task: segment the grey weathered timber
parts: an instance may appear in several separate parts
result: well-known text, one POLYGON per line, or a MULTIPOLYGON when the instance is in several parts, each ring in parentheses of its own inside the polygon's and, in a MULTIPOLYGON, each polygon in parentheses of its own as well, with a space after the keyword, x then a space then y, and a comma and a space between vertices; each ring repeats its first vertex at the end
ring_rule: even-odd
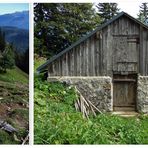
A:
MULTIPOLYGON (((62 77, 63 79, 68 76, 71 80, 72 77, 77 77, 79 80, 81 76, 85 81, 81 81, 84 88, 85 88, 85 84, 89 86, 86 89, 90 89, 89 84, 92 85, 90 78, 106 76, 112 77, 111 89, 109 92, 113 99, 110 99, 110 103, 113 104, 110 110, 114 109, 117 110, 122 107, 124 111, 128 109, 143 112, 148 112, 147 103, 147 95, 143 96, 143 89, 145 94, 148 92, 147 83, 145 86, 143 78, 138 79, 138 75, 144 76, 148 76, 148 27, 126 13, 122 12, 106 23, 100 26, 93 31, 89 34, 79 40, 66 49, 50 59, 45 63, 38 68, 37 71, 41 72, 47 68, 48 70, 48 79, 55 77, 62 77), (88 82, 88 85, 84 82, 88 82)), ((103 90, 102 84, 100 83, 100 79, 94 79, 98 82, 93 81, 94 85, 99 82, 98 86, 103 90)), ((104 99, 100 100, 98 98, 97 103, 100 103, 104 99)), ((98 94, 98 96, 103 97, 104 94, 98 94)), ((98 106, 100 110, 103 106, 98 106)), ((107 107, 104 108, 107 110, 107 107)))
POLYGON ((127 106, 129 108, 136 109, 136 95, 135 91, 137 86, 137 82, 136 78, 137 79, 136 75, 114 75, 113 82, 113 96, 114 100, 113 101, 115 111, 117 107, 118 108, 122 108, 122 110, 126 110, 127 106))
POLYGON ((97 32, 103 32, 101 31, 105 29, 109 26, 111 30, 111 32, 107 34, 110 35, 108 34, 114 33, 120 35, 131 35, 138 34, 138 36, 140 35, 142 37, 144 33, 144 30, 146 30, 145 34, 146 33, 147 35, 147 31, 148 27, 142 23, 131 16, 124 12, 122 12, 116 16, 115 17, 104 24, 100 26, 93 31, 89 34, 79 40, 63 51, 57 55, 53 57, 45 63, 38 68, 37 71, 40 72, 44 69, 48 67, 48 63, 49 64, 57 59, 67 52, 73 49, 77 46, 85 41, 89 38, 93 36, 96 36, 102 38, 102 34, 98 35, 99 33, 97 32))
POLYGON ((143 24, 137 20, 127 14, 122 12, 122 13, 118 15, 110 21, 106 23, 99 27, 91 33, 57 55, 52 58, 36 70, 41 71, 45 68, 48 67, 49 76, 105 76, 103 75, 113 76, 113 74, 134 74, 139 73, 142 75, 148 75, 148 27, 143 24))

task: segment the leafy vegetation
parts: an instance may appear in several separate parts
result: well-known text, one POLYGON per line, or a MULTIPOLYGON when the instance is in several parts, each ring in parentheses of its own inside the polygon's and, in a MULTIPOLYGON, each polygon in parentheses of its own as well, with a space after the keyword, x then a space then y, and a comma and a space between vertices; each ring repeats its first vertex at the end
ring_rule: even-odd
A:
POLYGON ((46 62, 46 58, 42 57, 38 57, 40 56, 36 54, 34 54, 34 60, 35 58, 34 67, 34 71, 36 71, 36 69, 44 63, 46 62))
POLYGON ((16 142, 14 142, 13 135, 10 135, 4 131, 0 129, 0 144, 11 144, 9 143, 14 144, 16 144, 16 142))
POLYGON ((35 100, 35 109, 34 113, 35 121, 34 125, 35 133, 34 131, 35 137, 35 144, 148 144, 148 117, 146 116, 140 115, 136 117, 124 118, 109 114, 98 114, 95 118, 91 115, 89 119, 84 119, 81 113, 76 111, 74 107, 74 102, 76 99, 76 94, 74 88, 66 86, 60 83, 51 83, 42 80, 42 75, 38 76, 35 76, 35 92, 34 96, 35 100))

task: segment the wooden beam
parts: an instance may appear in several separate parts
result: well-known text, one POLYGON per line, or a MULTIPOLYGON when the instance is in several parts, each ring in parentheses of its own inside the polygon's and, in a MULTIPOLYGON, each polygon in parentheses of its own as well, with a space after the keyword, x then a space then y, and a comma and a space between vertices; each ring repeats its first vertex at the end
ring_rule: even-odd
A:
POLYGON ((136 82, 136 80, 134 79, 113 79, 113 82, 136 82))

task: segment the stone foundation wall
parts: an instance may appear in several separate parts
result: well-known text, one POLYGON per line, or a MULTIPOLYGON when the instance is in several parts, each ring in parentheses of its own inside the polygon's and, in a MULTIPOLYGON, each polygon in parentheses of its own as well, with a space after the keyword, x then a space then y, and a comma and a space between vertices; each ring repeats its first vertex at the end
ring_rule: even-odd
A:
POLYGON ((83 96, 86 100, 87 99, 93 103, 99 110, 104 112, 105 111, 113 111, 112 86, 112 79, 109 77, 48 77, 48 81, 57 81, 57 80, 63 83, 70 85, 75 85, 80 92, 83 96))
POLYGON ((137 108, 138 112, 147 113, 148 113, 148 76, 140 76, 138 77, 137 88, 137 108))

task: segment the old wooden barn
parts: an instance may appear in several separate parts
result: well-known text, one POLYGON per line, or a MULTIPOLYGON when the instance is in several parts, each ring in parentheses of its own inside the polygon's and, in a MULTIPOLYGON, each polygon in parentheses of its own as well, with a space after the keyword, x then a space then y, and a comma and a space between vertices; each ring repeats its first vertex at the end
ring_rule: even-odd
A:
POLYGON ((78 78, 82 77, 89 78, 100 78, 98 79, 104 78, 108 79, 108 77, 111 79, 110 84, 110 111, 114 110, 118 110, 122 108, 124 110, 136 110, 140 112, 148 112, 148 54, 148 27, 123 11, 111 20, 104 24, 100 26, 86 36, 82 38, 60 53, 49 60, 38 68, 37 71, 40 72, 47 68, 48 68, 48 78, 53 77, 64 77, 66 76, 72 79, 72 77, 78 78))

